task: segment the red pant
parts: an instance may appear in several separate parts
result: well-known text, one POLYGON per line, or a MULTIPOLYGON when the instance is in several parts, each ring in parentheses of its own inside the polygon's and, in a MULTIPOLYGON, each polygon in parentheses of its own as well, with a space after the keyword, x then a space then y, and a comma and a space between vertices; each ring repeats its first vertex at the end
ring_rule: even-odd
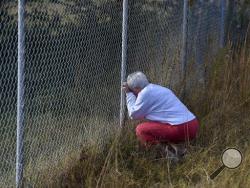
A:
POLYGON ((151 145, 152 144, 156 144, 160 142, 165 142, 178 143, 194 139, 196 136, 198 130, 199 124, 196 118, 194 120, 178 125, 171 125, 166 123, 154 122, 146 122, 139 124, 136 128, 136 134, 138 138, 141 142, 142 144, 146 144, 147 143, 151 145))

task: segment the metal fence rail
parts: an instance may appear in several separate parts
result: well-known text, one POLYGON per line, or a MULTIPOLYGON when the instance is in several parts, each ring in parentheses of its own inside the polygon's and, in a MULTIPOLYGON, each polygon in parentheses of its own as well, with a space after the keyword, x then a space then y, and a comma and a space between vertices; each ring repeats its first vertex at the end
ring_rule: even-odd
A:
POLYGON ((0 95, 0 135, 0 145, 1 149, 0 158, 0 187, 13 187, 15 183, 15 163, 20 167, 16 172, 21 177, 22 165, 19 166, 22 154, 24 158, 24 178, 32 184, 39 184, 39 176, 44 170, 48 170, 71 152, 79 150, 81 145, 97 147, 101 150, 107 141, 114 135, 124 119, 124 101, 120 86, 127 73, 139 70, 144 71, 152 81, 173 88, 179 84, 186 66, 193 63, 197 64, 197 76, 190 79, 187 90, 194 82, 204 79, 203 68, 207 58, 215 55, 225 42, 225 28, 228 20, 227 13, 228 4, 227 0, 211 1, 192 1, 156 0, 126 0, 122 1, 108 0, 88 0, 84 1, 64 0, 41 1, 27 0, 25 5, 25 19, 22 23, 22 5, 24 1, 20 0, 19 9, 17 0, 1 1, 0 12, 0 82, 1 86, 0 95), (23 95, 18 89, 24 89, 24 141, 15 137, 22 138, 19 131, 22 125, 21 117, 17 116, 21 111, 22 104, 20 103, 17 110, 16 105, 23 95), (25 58, 24 72, 20 71, 22 67, 25 58), (25 53, 22 57, 22 49, 25 49, 25 53), (17 60, 19 60, 19 73, 18 71, 17 60), (23 87, 22 78, 25 74, 23 87), (24 144, 24 150, 19 148, 24 144), (24 23, 25 31, 21 28, 24 23), (20 124, 18 129, 16 121, 20 124))

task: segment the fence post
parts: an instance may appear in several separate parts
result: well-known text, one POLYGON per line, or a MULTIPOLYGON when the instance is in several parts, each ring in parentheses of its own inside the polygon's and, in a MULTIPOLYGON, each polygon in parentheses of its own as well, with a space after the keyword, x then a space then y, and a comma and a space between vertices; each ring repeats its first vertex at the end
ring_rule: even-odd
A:
POLYGON ((25 12, 25 0, 18 0, 18 76, 17 97, 17 139, 16 144, 17 142, 16 151, 16 187, 20 187, 22 186, 23 174, 23 148, 24 126, 24 65, 25 61, 24 57, 25 49, 24 51, 25 45, 24 47, 25 37, 25 32, 24 28, 25 24, 25 20, 24 16, 25 12))
POLYGON ((123 0, 123 16, 122 33, 122 54, 121 71, 121 90, 120 107, 120 126, 121 128, 124 124, 125 110, 125 94, 123 90, 122 89, 122 84, 125 80, 126 72, 127 52, 127 38, 128 20, 128 0, 123 0))
POLYGON ((221 0, 220 5, 221 16, 220 17, 220 48, 223 48, 224 47, 225 33, 225 7, 226 3, 225 0, 221 0))
POLYGON ((183 17, 182 34, 182 41, 181 58, 181 70, 182 78, 184 78, 186 66, 187 60, 187 21, 188 5, 188 0, 183 0, 183 17))

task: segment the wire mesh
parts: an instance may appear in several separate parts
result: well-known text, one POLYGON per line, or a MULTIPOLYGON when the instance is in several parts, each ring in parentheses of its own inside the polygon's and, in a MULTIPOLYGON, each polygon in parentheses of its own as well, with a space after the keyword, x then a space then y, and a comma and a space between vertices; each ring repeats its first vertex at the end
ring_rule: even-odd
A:
MULTIPOLYGON (((41 2, 31 1, 26 4, 27 12, 26 25, 27 29, 26 48, 26 96, 25 94, 26 108, 25 149, 26 161, 25 176, 48 167, 72 151, 80 149, 80 145, 86 146, 92 144, 101 150, 104 143, 119 124, 120 69, 121 43, 121 3, 114 1, 57 1, 41 2)), ((32 182, 36 180, 29 180, 32 182)))
MULTIPOLYGON (((24 151, 25 161, 24 176, 27 181, 34 183, 40 172, 54 165, 70 152, 75 150, 79 150, 81 146, 94 145, 100 149, 119 126, 120 73, 122 10, 121 2, 111 1, 107 2, 97 1, 26 1, 26 23, 25 56, 26 61, 25 68, 25 128, 24 151)), ((2 135, 0 144, 3 149, 1 153, 1 186, 14 185, 15 147, 16 87, 17 27, 16 23, 17 1, 11 3, 5 1, 6 8, 1 9, 1 14, 5 16, 1 22, 6 30, 1 30, 1 39, 4 44, 1 48, 1 72, 1 85, 4 89, 1 93, 1 111, 2 135), (11 175, 11 181, 6 180, 7 174, 11 175), (16 20, 11 21, 12 10, 16 20)))
MULTIPOLYGON (((78 150, 83 146, 93 145, 101 151, 105 144, 109 140, 119 127, 121 53, 122 31, 122 1, 110 0, 87 0, 83 1, 67 0, 54 0, 48 1, 26 0, 26 14, 25 23, 26 27, 25 50, 25 122, 24 157, 25 161, 24 176, 26 181, 37 185, 41 173, 51 168, 71 152, 78 150)), ((183 1, 163 0, 139 0, 129 1, 128 24, 128 40, 127 69, 128 73, 139 70, 145 72, 152 82, 173 88, 180 82, 182 38, 183 8, 183 1)), ((12 187, 15 183, 16 116, 17 75, 17 0, 1 1, 0 12, 0 28, 0 82, 2 89, 0 93, 0 130, 1 134, 0 141, 0 187, 12 187)), ((213 57, 219 50, 221 16, 220 1, 190 1, 188 10, 187 41, 187 63, 197 65, 197 75, 188 83, 193 83, 203 77, 204 63, 209 57, 213 57)))
POLYGON ((180 57, 182 29, 182 13, 183 1, 169 1, 164 0, 160 1, 152 0, 142 0, 138 1, 130 1, 129 11, 128 32, 128 74, 139 69, 147 74, 151 81, 172 87, 179 79, 179 74, 174 75, 171 73, 180 71, 180 57))
POLYGON ((186 93, 191 92, 194 87, 198 87, 204 85, 206 81, 206 69, 209 65, 218 52, 220 48, 220 42, 224 36, 221 32, 221 27, 224 26, 224 21, 221 10, 226 10, 226 6, 222 9, 222 6, 221 1, 194 1, 189 7, 188 14, 187 53, 187 63, 188 67, 186 79, 186 93), (192 71, 195 70, 195 72, 192 71))
POLYGON ((2 1, 0 8, 0 83, 1 87, 0 92, 0 146, 1 150, 0 155, 0 187, 6 187, 5 185, 11 184, 13 185, 15 181, 15 162, 16 140, 16 117, 17 89, 17 24, 17 1, 2 1))

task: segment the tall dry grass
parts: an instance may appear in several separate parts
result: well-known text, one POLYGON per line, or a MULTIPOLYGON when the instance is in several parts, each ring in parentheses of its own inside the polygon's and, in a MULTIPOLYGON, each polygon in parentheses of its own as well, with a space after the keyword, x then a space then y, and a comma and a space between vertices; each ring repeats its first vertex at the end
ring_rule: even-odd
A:
POLYGON ((184 102, 197 116, 200 122, 200 127, 198 137, 189 144, 189 151, 184 161, 176 165, 170 164, 168 160, 164 159, 160 159, 156 160, 156 153, 154 148, 147 151, 140 150, 137 140, 134 133, 134 128, 138 122, 127 121, 126 125, 119 135, 110 140, 107 145, 103 146, 102 152, 98 149, 94 147, 84 147, 80 153, 73 153, 60 163, 58 167, 48 173, 44 171, 39 182, 42 182, 35 187, 243 187, 250 187, 250 140, 249 136, 250 128, 250 60, 250 54, 249 41, 247 38, 245 43, 239 51, 233 51, 230 45, 221 51, 211 63, 206 65, 206 80, 201 88, 197 83, 186 96, 184 102), (236 147, 240 149, 243 155, 243 161, 240 167, 234 170, 225 169, 218 177, 212 180, 208 176, 221 164, 220 159, 222 151, 228 147, 236 147))

